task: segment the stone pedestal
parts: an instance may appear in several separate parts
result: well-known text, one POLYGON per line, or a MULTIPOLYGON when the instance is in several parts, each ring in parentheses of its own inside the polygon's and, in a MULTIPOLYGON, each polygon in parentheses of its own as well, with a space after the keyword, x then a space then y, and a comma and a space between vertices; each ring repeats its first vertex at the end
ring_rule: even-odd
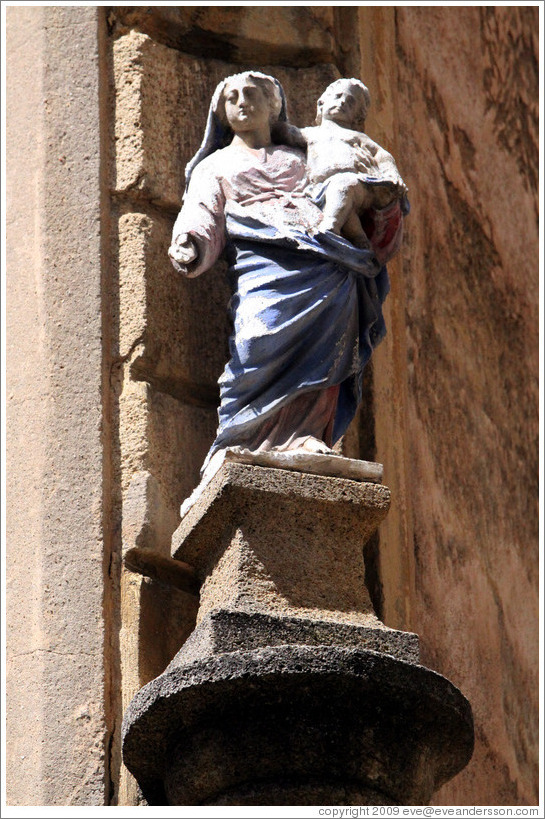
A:
POLYGON ((177 805, 310 804, 426 804, 434 791, 466 765, 472 753, 473 732, 470 706, 457 689, 441 676, 418 665, 418 637, 385 627, 375 616, 364 581, 362 547, 388 512, 389 490, 381 484, 307 474, 238 463, 225 463, 184 517, 173 539, 173 556, 194 566, 202 584, 197 628, 163 674, 138 692, 124 719, 124 759, 150 804, 177 805))

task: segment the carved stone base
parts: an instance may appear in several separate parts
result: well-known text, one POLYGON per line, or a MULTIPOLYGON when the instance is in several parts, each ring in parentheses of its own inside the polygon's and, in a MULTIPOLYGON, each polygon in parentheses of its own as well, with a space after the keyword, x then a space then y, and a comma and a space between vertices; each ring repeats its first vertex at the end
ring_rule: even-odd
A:
POLYGON ((377 652, 334 646, 284 645, 225 654, 179 666, 172 664, 165 673, 142 689, 132 701, 125 716, 124 761, 137 778, 149 805, 332 804, 427 804, 433 792, 468 763, 474 746, 470 705, 450 682, 427 669, 377 652))
POLYGON ((390 490, 381 484, 226 462, 206 487, 195 505, 187 512, 173 538, 173 557, 193 565, 202 584, 198 623, 212 610, 222 609, 279 616, 291 616, 386 629, 375 615, 365 584, 362 548, 387 513, 390 505, 390 490))
POLYGON ((372 625, 350 624, 332 620, 314 619, 282 615, 278 616, 256 612, 251 613, 220 609, 211 611, 204 617, 185 643, 182 651, 172 662, 170 668, 181 661, 185 664, 190 660, 204 659, 210 656, 236 651, 281 645, 314 645, 364 648, 385 653, 407 662, 418 663, 419 655, 418 637, 414 634, 372 625))
POLYGON ((471 711, 464 697, 446 679, 418 665, 418 636, 384 627, 374 613, 364 581, 363 546, 389 510, 389 490, 380 484, 225 462, 188 511, 173 539, 173 556, 192 565, 202 585, 197 627, 163 674, 143 688, 132 701, 124 718, 124 762, 137 779, 150 805, 425 804, 436 789, 466 765, 474 744, 471 711))

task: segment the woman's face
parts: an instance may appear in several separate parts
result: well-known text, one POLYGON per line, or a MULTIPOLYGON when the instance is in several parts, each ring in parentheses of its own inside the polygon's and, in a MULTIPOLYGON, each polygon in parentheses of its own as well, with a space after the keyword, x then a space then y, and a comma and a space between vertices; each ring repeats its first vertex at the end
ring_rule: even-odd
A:
POLYGON ((269 102, 262 89, 250 78, 235 78, 226 84, 223 94, 226 118, 229 125, 235 133, 262 128, 269 125, 271 110, 269 102))

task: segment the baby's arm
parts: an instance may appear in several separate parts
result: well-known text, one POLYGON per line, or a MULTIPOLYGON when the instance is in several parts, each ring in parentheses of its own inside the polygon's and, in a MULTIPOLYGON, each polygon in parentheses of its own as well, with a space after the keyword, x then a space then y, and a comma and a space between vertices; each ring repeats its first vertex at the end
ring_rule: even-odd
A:
POLYGON ((271 126, 271 135, 272 139, 275 144, 282 144, 301 149, 306 151, 307 145, 307 140, 305 136, 304 131, 289 123, 281 121, 276 121, 271 126))
POLYGON ((370 152, 373 157, 375 167, 378 174, 385 182, 389 182, 394 184, 401 195, 406 194, 408 190, 399 173, 394 157, 387 151, 364 134, 360 134, 359 147, 363 150, 370 152))

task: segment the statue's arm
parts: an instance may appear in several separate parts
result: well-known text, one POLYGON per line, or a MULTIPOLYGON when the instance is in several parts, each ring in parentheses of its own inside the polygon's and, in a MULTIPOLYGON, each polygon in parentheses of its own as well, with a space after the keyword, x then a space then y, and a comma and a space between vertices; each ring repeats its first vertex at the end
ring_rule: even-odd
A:
POLYGON ((209 269, 219 257, 225 245, 225 200, 220 181, 205 159, 194 171, 179 214, 174 225, 171 244, 168 253, 175 270, 187 277, 194 277, 209 269))
POLYGON ((389 182, 395 186, 399 196, 407 195, 408 189, 399 173, 394 157, 389 152, 365 135, 362 135, 364 139, 362 140, 361 147, 372 154, 375 171, 385 182, 389 182))
POLYGON ((276 121, 271 126, 271 138, 275 144, 282 144, 301 149, 306 151, 307 145, 307 140, 304 131, 289 123, 281 121, 276 121))

